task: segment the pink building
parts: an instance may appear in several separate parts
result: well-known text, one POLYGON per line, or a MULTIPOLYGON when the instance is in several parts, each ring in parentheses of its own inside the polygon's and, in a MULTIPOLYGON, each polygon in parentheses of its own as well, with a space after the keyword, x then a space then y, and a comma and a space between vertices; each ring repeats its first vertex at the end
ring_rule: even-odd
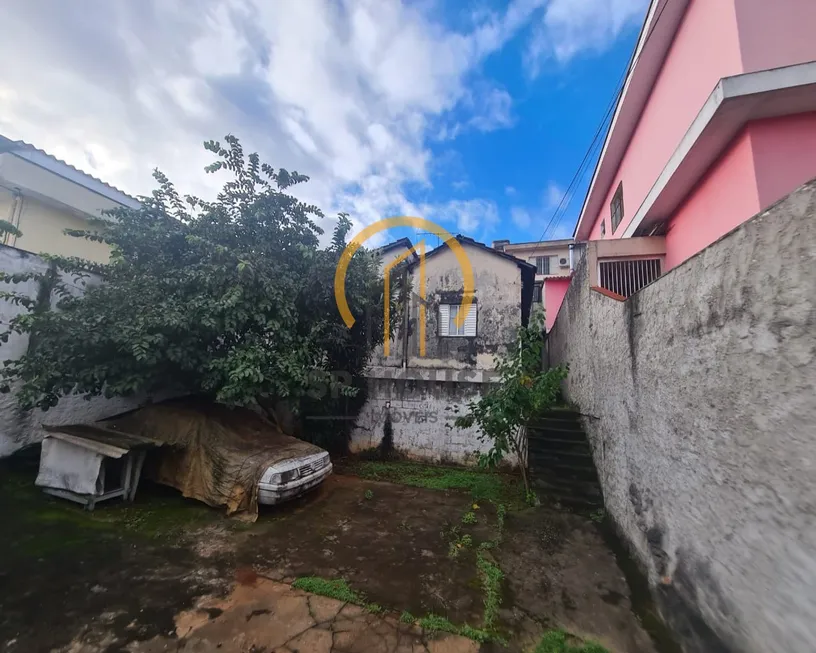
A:
POLYGON ((589 242, 590 284, 625 298, 666 271, 673 268, 816 175, 816 0, 652 0, 574 234, 576 242, 589 242))

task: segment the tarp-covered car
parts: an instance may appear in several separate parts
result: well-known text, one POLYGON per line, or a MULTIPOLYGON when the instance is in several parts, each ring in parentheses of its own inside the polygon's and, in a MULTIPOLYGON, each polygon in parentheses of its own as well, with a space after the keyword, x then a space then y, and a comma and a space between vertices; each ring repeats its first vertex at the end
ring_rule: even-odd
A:
POLYGON ((327 451, 312 444, 284 434, 276 425, 251 410, 185 399, 151 405, 104 422, 106 428, 151 439, 162 443, 153 466, 148 467, 148 474, 155 481, 179 489, 184 496, 200 500, 212 506, 226 506, 228 514, 245 513, 253 520, 257 515, 257 503, 274 504, 295 497, 320 484, 333 470, 327 451))

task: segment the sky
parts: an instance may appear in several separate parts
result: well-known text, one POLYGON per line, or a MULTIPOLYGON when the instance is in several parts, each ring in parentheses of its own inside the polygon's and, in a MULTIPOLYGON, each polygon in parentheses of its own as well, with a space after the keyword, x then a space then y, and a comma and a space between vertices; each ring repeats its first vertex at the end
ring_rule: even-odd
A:
MULTIPOLYGON (((82 0, 30 0, 0 3, 0 61, 0 135, 22 139, 135 196, 152 192, 154 167, 167 174, 180 191, 211 199, 227 178, 203 172, 212 159, 201 143, 232 133, 270 165, 298 171, 311 179, 295 193, 320 207, 326 215, 320 226, 330 232, 337 211, 349 212, 356 230, 383 217, 417 215, 486 243, 498 238, 517 242, 570 237, 590 175, 591 167, 560 218, 551 220, 613 96, 633 48, 649 0, 445 0, 82 0)), ((379 240, 405 235, 392 232, 379 240)))

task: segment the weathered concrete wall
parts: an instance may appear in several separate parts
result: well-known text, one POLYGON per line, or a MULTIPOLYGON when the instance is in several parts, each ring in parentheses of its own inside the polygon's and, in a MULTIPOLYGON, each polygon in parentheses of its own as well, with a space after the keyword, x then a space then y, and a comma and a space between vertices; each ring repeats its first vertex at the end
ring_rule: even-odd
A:
POLYGON ((816 639, 816 334, 816 180, 742 225, 623 303, 589 290, 586 262, 580 264, 549 338, 550 362, 571 364, 566 393, 591 417, 585 420, 609 513, 649 573, 665 617, 677 628, 688 651, 734 651, 757 653, 813 650, 816 639))
MULTIPOLYGON (((521 299, 522 283, 520 268, 510 260, 504 259, 480 248, 463 244, 475 276, 475 299, 477 307, 477 337, 443 337, 439 335, 438 320, 438 308, 441 303, 454 304, 461 302, 463 291, 463 275, 455 255, 449 248, 426 260, 426 354, 423 358, 418 355, 419 332, 415 308, 413 306, 409 345, 409 367, 419 367, 457 369, 494 369, 494 355, 503 353, 508 345, 515 341, 516 333, 521 324, 521 299)), ((419 289, 419 265, 414 268, 413 289, 416 294, 419 289)))
POLYGON ((487 451, 490 444, 478 441, 478 428, 460 429, 453 425, 455 418, 465 412, 469 402, 478 399, 487 379, 477 372, 466 377, 452 371, 447 375, 449 379, 460 378, 464 380, 438 380, 446 377, 427 374, 428 370, 420 370, 415 374, 410 371, 379 377, 369 377, 368 400, 358 416, 351 438, 350 449, 355 452, 377 447, 383 438, 386 413, 391 415, 395 450, 408 458, 432 462, 473 464, 477 462, 476 451, 487 451))
MULTIPOLYGON (((41 441, 43 435, 42 424, 64 424, 97 420, 129 410, 139 405, 136 400, 123 398, 111 399, 97 398, 87 401, 78 396, 63 398, 57 406, 46 412, 40 410, 24 411, 19 408, 14 391, 6 394, 0 394, 0 457, 7 456, 26 445, 41 441)), ((0 270, 10 273, 46 272, 47 263, 39 257, 21 250, 0 245, 0 270)), ((28 337, 12 333, 7 343, 0 344, 0 360, 18 359, 28 348, 28 337)), ((26 309, 0 299, 0 319, 4 331, 10 319, 26 309)), ((33 297, 37 296, 38 287, 36 280, 18 284, 0 284, 0 286, 33 297)))

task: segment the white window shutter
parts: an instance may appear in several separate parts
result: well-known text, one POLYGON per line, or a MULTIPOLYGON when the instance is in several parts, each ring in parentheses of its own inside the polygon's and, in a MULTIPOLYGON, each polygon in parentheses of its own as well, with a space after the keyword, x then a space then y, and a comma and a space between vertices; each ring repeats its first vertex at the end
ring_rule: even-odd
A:
POLYGON ((475 302, 470 305, 467 317, 465 321, 464 330, 464 335, 473 337, 476 336, 477 318, 477 305, 475 302))
POLYGON ((449 336, 449 329, 450 307, 446 304, 439 304, 439 313, 438 332, 440 336, 449 336))

